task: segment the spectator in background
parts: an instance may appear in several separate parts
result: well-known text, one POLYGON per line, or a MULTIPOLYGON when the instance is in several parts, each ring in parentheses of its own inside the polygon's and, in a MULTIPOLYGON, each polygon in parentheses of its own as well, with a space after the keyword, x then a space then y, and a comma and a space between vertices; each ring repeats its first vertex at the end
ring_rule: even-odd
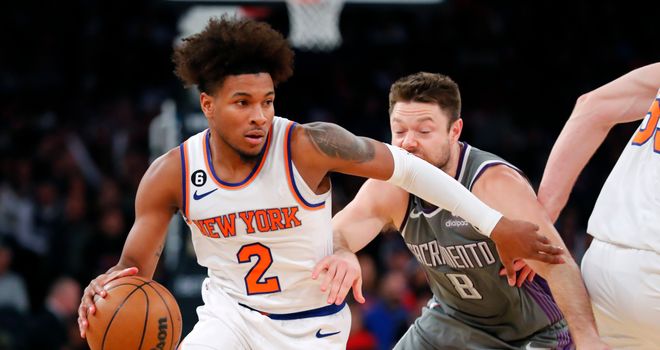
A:
POLYGON ((379 278, 377 268, 374 259, 371 255, 360 253, 362 254, 358 254, 358 259, 362 273, 362 285, 363 295, 365 298, 365 303, 361 305, 361 308, 367 310, 370 306, 371 297, 375 297, 377 293, 377 281, 379 278))
POLYGON ((383 350, 390 350, 401 336, 405 333, 410 321, 408 310, 403 306, 404 296, 407 292, 406 276, 400 271, 391 271, 386 274, 381 281, 378 296, 372 307, 365 311, 365 315, 364 321, 366 329, 375 335, 378 343, 378 349, 383 350))
POLYGON ((27 337, 26 341, 29 349, 55 349, 59 350, 67 347, 70 342, 70 326, 76 325, 75 318, 82 291, 79 283, 68 277, 63 277, 56 280, 49 292, 43 309, 38 313, 28 322, 27 337))
POLYGON ((5 239, 0 239, 0 349, 18 349, 24 333, 24 324, 29 312, 29 299, 23 278, 10 270, 13 252, 5 239))
POLYGON ((378 343, 376 338, 373 333, 364 327, 363 315, 362 308, 358 305, 354 303, 348 303, 351 311, 351 327, 349 336, 346 347, 346 350, 376 350, 378 343))
POLYGON ((12 261, 13 253, 9 245, 2 240, 0 240, 0 309, 12 309, 22 315, 27 315, 30 310, 29 300, 24 280, 21 276, 11 271, 10 269, 12 261))
POLYGON ((87 243, 85 250, 85 266, 88 271, 84 271, 85 280, 95 276, 113 266, 119 260, 126 235, 126 222, 123 211, 118 207, 108 207, 99 213, 96 235, 87 243))

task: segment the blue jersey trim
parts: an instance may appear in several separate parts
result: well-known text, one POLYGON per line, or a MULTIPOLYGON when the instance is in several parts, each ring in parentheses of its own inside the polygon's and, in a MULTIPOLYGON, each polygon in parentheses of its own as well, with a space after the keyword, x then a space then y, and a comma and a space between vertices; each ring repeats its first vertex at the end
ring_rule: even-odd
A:
POLYGON ((307 201, 305 199, 299 191, 295 181, 293 170, 293 164, 291 154, 291 149, 290 145, 291 141, 291 135, 294 129, 298 124, 294 122, 292 126, 290 127, 288 131, 286 149, 288 160, 288 170, 292 185, 296 195, 305 205, 312 208, 316 208, 324 205, 325 201, 318 203, 314 204, 307 201))
POLYGON ((333 304, 315 309, 298 312, 283 314, 274 314, 260 311, 244 304, 240 303, 238 304, 246 308, 260 313, 274 320, 288 320, 301 319, 315 317, 326 316, 334 314, 342 310, 345 306, 347 302, 343 302, 343 303, 339 305, 333 304))
POLYGON ((187 193, 186 189, 187 181, 187 176, 186 167, 187 167, 185 154, 184 143, 181 143, 179 147, 180 149, 181 166, 182 176, 182 204, 181 211, 184 216, 186 216, 187 210, 187 193))
POLYGON ((271 132, 269 131, 267 138, 263 147, 259 154, 259 158, 257 162, 247 177, 243 180, 239 182, 235 183, 226 182, 219 178, 215 171, 213 163, 210 145, 210 130, 208 130, 206 134, 206 147, 207 161, 211 172, 213 177, 221 184, 228 187, 237 187, 242 185, 252 179, 252 178, 260 167, 265 156, 265 150, 266 150, 271 138, 271 132))

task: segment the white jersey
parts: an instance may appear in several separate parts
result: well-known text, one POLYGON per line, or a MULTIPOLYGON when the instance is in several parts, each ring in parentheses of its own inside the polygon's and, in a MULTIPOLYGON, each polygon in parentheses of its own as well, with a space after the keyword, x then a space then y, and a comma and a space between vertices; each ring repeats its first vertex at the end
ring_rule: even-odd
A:
POLYGON ((312 269, 319 260, 332 253, 331 204, 330 191, 318 196, 308 187, 292 163, 289 142, 292 131, 296 124, 283 118, 275 117, 266 141, 261 160, 244 180, 238 183, 226 183, 219 178, 213 167, 208 129, 191 137, 180 146, 183 168, 183 215, 192 232, 192 240, 199 264, 208 268, 210 282, 241 304, 263 312, 280 314, 303 311, 327 306, 327 294, 320 291, 321 279, 311 280, 312 269))
POLYGON ((588 225, 588 233, 600 240, 632 248, 660 252, 660 90, 640 126, 627 145, 604 185, 596 203, 588 225))

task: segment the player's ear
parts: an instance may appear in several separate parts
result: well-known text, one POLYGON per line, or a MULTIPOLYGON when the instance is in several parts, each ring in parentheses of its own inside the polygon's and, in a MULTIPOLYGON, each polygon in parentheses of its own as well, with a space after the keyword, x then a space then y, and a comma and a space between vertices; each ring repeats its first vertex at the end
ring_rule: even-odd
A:
POLYGON ((207 119, 211 119, 213 115, 214 105, 214 100, 212 96, 204 92, 201 92, 200 97, 200 106, 203 112, 207 119))
POLYGON ((450 126, 449 133, 449 135, 452 141, 457 141, 460 137, 462 131, 463 123, 462 118, 459 118, 453 122, 450 126))

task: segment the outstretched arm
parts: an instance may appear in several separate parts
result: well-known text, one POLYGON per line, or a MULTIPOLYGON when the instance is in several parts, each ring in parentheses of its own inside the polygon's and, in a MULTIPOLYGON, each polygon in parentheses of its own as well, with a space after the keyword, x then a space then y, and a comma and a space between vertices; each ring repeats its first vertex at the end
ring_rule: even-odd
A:
POLYGON ((573 111, 551 151, 538 192, 538 199, 544 205, 553 223, 557 219, 568 200, 570 192, 578 176, 596 150, 602 143, 611 128, 617 124, 638 120, 644 117, 650 105, 660 86, 660 63, 655 63, 635 70, 593 91, 581 96, 577 101, 573 111))
POLYGON ((514 218, 528 220, 539 225, 541 233, 547 237, 553 244, 564 248, 563 258, 567 263, 554 265, 530 260, 526 261, 536 272, 547 280, 553 295, 559 307, 566 318, 571 333, 579 349, 596 345, 602 348, 606 348, 599 338, 594 319, 589 298, 578 267, 565 247, 563 242, 541 205, 537 200, 533 190, 522 175, 510 168, 502 165, 488 169, 474 185, 473 192, 486 203, 499 210, 505 215, 514 218))
POLYGON ((515 258, 529 258, 559 264, 562 260, 555 256, 561 252, 559 248, 549 245, 546 238, 538 234, 536 225, 521 221, 511 221, 479 200, 469 191, 459 183, 442 171, 429 163, 399 148, 354 135, 337 125, 328 123, 311 123, 295 129, 292 144, 292 156, 296 166, 312 189, 331 171, 387 181, 437 206, 462 217, 493 239, 500 249, 500 256, 507 270, 510 281, 515 281, 515 270, 512 263, 515 258))
POLYGON ((323 176, 328 172, 335 172, 388 181, 438 206, 461 216, 480 229, 484 235, 490 235, 501 218, 501 214, 485 205, 459 183, 439 169, 397 147, 389 146, 368 138, 356 136, 337 125, 329 123, 312 123, 304 125, 295 135, 297 146, 303 146, 305 153, 299 157, 293 156, 297 167, 300 159, 306 163, 315 162, 310 166, 323 176), (312 151, 316 151, 314 157, 312 151))

